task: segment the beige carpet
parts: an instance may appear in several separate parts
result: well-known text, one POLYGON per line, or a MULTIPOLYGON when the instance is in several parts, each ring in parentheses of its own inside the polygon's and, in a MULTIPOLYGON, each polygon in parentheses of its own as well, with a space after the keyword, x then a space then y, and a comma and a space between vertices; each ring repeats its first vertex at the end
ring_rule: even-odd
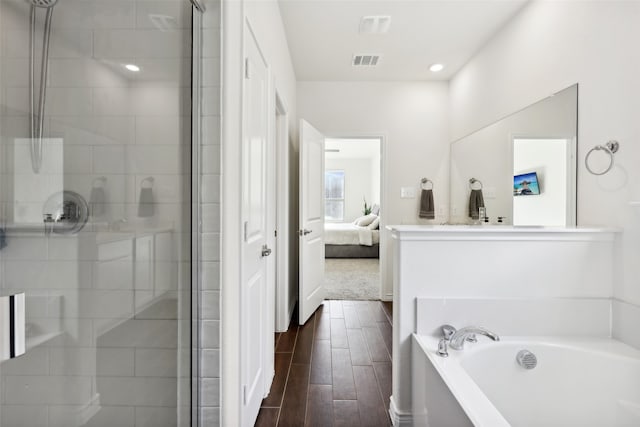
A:
POLYGON ((371 300, 379 300, 380 286, 379 259, 354 258, 344 259, 332 259, 325 259, 325 286, 327 293, 327 299, 371 300))

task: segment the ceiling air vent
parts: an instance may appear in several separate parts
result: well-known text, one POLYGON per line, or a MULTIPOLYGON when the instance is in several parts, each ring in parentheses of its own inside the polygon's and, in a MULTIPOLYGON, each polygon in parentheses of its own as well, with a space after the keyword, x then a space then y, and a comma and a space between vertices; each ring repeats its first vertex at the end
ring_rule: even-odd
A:
POLYGON ((380 60, 380 55, 376 54, 358 54, 353 56, 352 65, 355 67, 373 67, 377 66, 380 60))
POLYGON ((380 15, 378 16, 363 16, 360 21, 359 32, 363 34, 383 34, 388 32, 389 30, 391 20, 391 16, 384 16, 380 15))

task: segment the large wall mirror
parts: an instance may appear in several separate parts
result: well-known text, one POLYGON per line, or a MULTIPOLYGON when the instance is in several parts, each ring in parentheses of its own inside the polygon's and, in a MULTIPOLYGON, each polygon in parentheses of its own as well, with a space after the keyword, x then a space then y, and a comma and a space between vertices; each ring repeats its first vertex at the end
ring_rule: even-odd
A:
POLYGON ((519 226, 576 226, 576 175, 578 106, 578 88, 576 84, 452 143, 451 148, 451 189, 450 210, 452 223, 472 223, 478 215, 479 195, 477 191, 472 194, 472 190, 481 189, 488 222, 498 224, 498 217, 503 217, 501 223, 519 226))

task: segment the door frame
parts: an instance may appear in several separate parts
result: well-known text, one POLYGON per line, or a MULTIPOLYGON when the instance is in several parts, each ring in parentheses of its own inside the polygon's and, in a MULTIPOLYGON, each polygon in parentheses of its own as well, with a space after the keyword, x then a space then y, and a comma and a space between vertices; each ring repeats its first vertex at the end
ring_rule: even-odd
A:
POLYGON ((387 142, 387 136, 386 132, 342 132, 340 133, 328 133, 325 135, 327 139, 378 139, 380 142, 380 154, 381 158, 380 163, 380 209, 383 214, 381 218, 379 227, 380 233, 380 264, 379 268, 380 276, 379 299, 383 301, 393 301, 393 293, 391 257, 391 248, 389 244, 390 240, 386 229, 387 221, 386 221, 388 209, 387 198, 387 189, 385 185, 387 182, 386 176, 387 142))
POLYGON ((292 286, 289 266, 292 261, 290 239, 292 231, 289 212, 290 208, 289 183, 290 175, 289 170, 290 166, 289 155, 289 111, 275 84, 275 117, 273 136, 276 153, 275 163, 276 169, 276 228, 277 232, 276 241, 276 279, 275 302, 275 332, 284 332, 288 329, 295 301, 291 301, 290 292, 292 286))

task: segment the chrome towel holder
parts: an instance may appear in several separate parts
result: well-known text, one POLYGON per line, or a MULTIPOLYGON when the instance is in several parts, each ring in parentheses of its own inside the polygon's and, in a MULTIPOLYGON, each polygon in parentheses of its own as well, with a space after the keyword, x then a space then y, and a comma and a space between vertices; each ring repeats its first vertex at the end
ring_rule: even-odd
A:
POLYGON ((433 190, 434 186, 434 182, 427 178, 422 178, 421 181, 421 189, 426 190, 433 190), (431 186, 429 187, 425 187, 429 184, 431 184, 431 186))
POLYGON ((585 157, 585 165, 587 169, 591 174, 599 176, 599 175, 603 175, 610 171, 613 167, 615 158, 614 154, 618 151, 619 147, 619 142, 614 140, 610 140, 603 145, 597 145, 588 151, 585 157), (609 164, 605 170, 597 172, 592 169, 589 164, 589 158, 591 154, 595 151, 599 151, 602 150, 609 155, 609 164))
POLYGON ((483 189, 483 185, 481 181, 473 177, 469 179, 469 186, 471 190, 477 190, 477 189, 481 190, 483 189), (473 185, 477 183, 479 186, 479 188, 473 188, 473 185))

